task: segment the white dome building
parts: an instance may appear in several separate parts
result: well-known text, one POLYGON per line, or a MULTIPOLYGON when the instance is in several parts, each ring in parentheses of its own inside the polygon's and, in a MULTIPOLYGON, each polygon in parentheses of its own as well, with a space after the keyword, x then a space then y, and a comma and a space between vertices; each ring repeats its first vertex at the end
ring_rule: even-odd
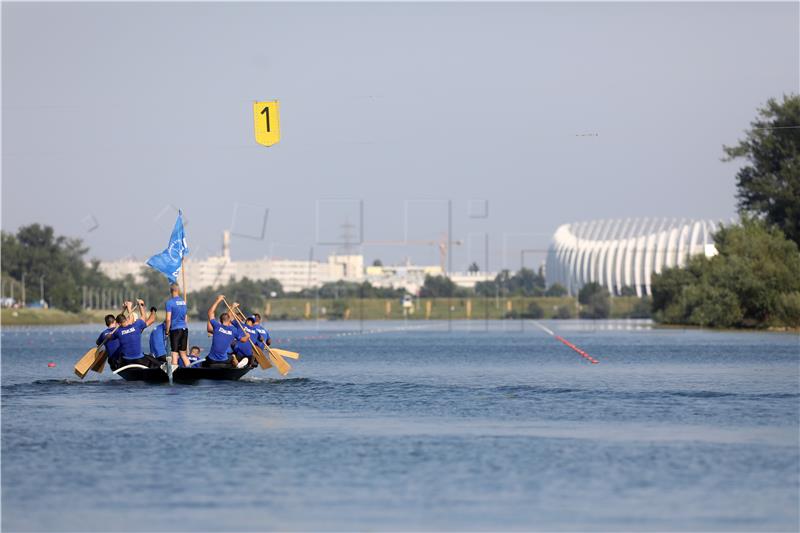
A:
POLYGON ((633 287, 638 296, 651 295, 651 273, 660 273, 665 267, 685 266, 688 256, 702 254, 711 257, 717 253, 713 243, 712 234, 719 228, 719 222, 708 220, 643 219, 603 220, 560 225, 554 233, 548 252, 545 274, 548 286, 558 282, 574 295, 585 284, 594 281, 606 287, 612 295, 619 295, 623 287, 633 287))

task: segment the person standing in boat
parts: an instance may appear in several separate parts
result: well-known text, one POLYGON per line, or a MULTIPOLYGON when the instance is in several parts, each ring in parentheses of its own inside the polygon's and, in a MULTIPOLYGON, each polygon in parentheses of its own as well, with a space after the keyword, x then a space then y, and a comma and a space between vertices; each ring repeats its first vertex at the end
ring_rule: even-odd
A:
MULTIPOLYGON (((207 324, 207 331, 212 334, 212 342, 211 347, 207 356, 203 363, 204 367, 232 366, 233 360, 232 356, 227 352, 234 341, 247 342, 249 339, 249 335, 232 322, 232 318, 228 312, 223 312, 220 316, 220 320, 215 320, 217 306, 224 300, 224 295, 219 295, 209 309, 207 315, 208 319, 207 324)), ((234 303, 234 308, 239 304, 234 303)))
POLYGON ((178 357, 182 360, 185 366, 191 366, 187 356, 188 334, 188 327, 186 321, 186 303, 180 295, 180 286, 176 283, 170 284, 170 291, 171 297, 166 303, 165 307, 166 313, 165 328, 169 335, 172 361, 172 365, 178 365, 178 357))
MULTIPOLYGON (((158 368, 162 364, 152 355, 142 353, 142 346, 141 342, 142 332, 155 321, 155 312, 151 311, 146 319, 134 319, 132 307, 132 302, 128 301, 124 304, 128 312, 128 318, 123 313, 117 316, 116 321, 119 327, 113 334, 111 340, 117 340, 119 344, 120 356, 120 367, 132 364, 139 364, 148 367, 158 368)), ((144 300, 138 299, 138 305, 140 316, 145 316, 144 300)))
MULTIPOLYGON (((104 348, 107 354, 109 366, 112 370, 116 370, 119 366, 120 351, 119 350, 119 341, 111 338, 105 342, 104 348)), ((100 346, 106 338, 108 336, 112 333, 117 326, 117 322, 113 314, 109 314, 104 317, 106 328, 99 336, 96 342, 96 345, 100 346)))

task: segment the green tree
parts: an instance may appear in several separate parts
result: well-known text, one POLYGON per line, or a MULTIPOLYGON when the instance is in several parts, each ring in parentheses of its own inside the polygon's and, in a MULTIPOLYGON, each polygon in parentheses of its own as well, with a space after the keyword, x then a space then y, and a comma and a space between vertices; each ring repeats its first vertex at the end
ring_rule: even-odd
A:
POLYGON ((474 292, 480 296, 494 296, 498 294, 505 296, 543 296, 545 292, 545 281, 542 268, 537 272, 527 268, 523 268, 513 274, 508 270, 503 270, 497 275, 493 281, 483 282, 476 283, 474 292))
MULTIPOLYGON (((267 300, 273 291, 280 297, 283 293, 281 283, 274 279, 262 280, 251 280, 247 277, 240 280, 232 279, 222 286, 194 291, 189 293, 187 303, 198 319, 204 320, 209 307, 217 294, 224 294, 228 303, 239 302, 242 310, 246 313, 262 312, 267 300)), ((222 303, 222 307, 218 308, 218 313, 228 310, 222 303)))
POLYGON ((555 283, 549 287, 545 292, 545 296, 552 297, 561 297, 567 295, 567 289, 562 285, 558 283, 555 283))
POLYGON ((536 319, 540 319, 544 317, 544 311, 540 305, 536 302, 531 302, 528 306, 527 313, 522 316, 525 318, 536 319))
POLYGON ((641 298, 637 299, 632 309, 628 315, 628 318, 652 318, 652 301, 650 297, 646 296, 641 298))
POLYGON ((79 311, 81 304, 81 289, 82 285, 101 286, 110 282, 107 277, 87 266, 83 257, 88 251, 80 239, 73 239, 63 236, 56 236, 52 227, 33 224, 19 228, 16 235, 2 232, 2 272, 21 284, 24 278, 28 301, 37 299, 40 280, 44 282, 45 290, 45 299, 51 306, 68 311, 79 311))
POLYGON ((620 296, 636 296, 636 290, 634 287, 626 285, 620 288, 620 296))
POLYGON ((580 289, 578 296, 579 303, 584 306, 580 312, 581 318, 590 318, 594 319, 603 318, 607 318, 610 314, 610 296, 608 290, 597 282, 589 282, 580 289))
POLYGON ((478 263, 473 261, 468 268, 469 272, 474 274, 479 272, 480 270, 478 263))
POLYGON ((780 230, 759 220, 744 218, 741 224, 723 227, 713 236, 719 254, 710 258, 701 255, 690 258, 686 268, 670 268, 654 275, 652 283, 654 317, 661 322, 717 327, 745 327, 790 326, 800 323, 800 306, 796 305, 800 291, 800 254, 795 243, 785 238, 780 230))
POLYGON ((423 287, 420 290, 420 297, 431 297, 435 298, 440 297, 449 297, 456 296, 458 287, 456 285, 449 277, 441 276, 434 276, 426 275, 423 287))
POLYGON ((338 280, 340 281, 325 283, 320 288, 304 289, 295 294, 286 294, 290 297, 316 297, 317 293, 322 298, 330 299, 347 298, 400 298, 405 294, 405 290, 401 288, 390 288, 376 287, 366 281, 361 283, 338 280))
POLYGON ((555 319, 569 319, 573 318, 574 314, 573 313, 572 306, 567 305, 559 306, 554 316, 555 319))
POLYGON ((737 146, 723 147, 727 161, 745 159, 746 165, 737 172, 737 196, 739 208, 746 213, 752 213, 762 217, 768 222, 781 228, 787 237, 800 245, 800 95, 783 95, 783 101, 769 99, 764 107, 759 109, 757 118, 753 121, 744 139, 737 146))

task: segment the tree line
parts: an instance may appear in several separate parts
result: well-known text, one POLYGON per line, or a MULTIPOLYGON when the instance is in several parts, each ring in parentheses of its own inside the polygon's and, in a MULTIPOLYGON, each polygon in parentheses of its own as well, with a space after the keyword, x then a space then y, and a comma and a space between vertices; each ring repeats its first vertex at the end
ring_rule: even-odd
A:
MULTIPOLYGON (((168 283, 162 274, 143 265, 139 277, 128 275, 121 279, 111 279, 99 269, 99 260, 85 260, 89 250, 80 239, 56 235, 52 227, 37 224, 20 227, 16 234, 2 231, 2 254, 3 296, 9 296, 11 286, 15 287, 15 298, 19 300, 24 282, 29 302, 38 298, 40 285, 44 286, 44 300, 52 307, 73 312, 79 312, 86 303, 86 289, 93 295, 102 291, 106 294, 123 295, 127 298, 140 297, 149 305, 160 306, 168 296, 168 283)), ((262 309, 269 298, 310 298, 337 299, 370 298, 399 299, 408 293, 404 289, 376 287, 367 281, 361 282, 339 281, 326 283, 317 288, 303 289, 294 293, 285 291, 277 279, 255 280, 245 278, 231 280, 217 287, 190 291, 186 299, 197 317, 205 312, 204 306, 220 293, 225 293, 229 301, 238 301, 247 310, 262 309)), ((420 291, 420 297, 501 296, 563 296, 567 290, 557 284, 546 290, 542 269, 537 272, 524 268, 515 273, 504 271, 497 275, 495 280, 478 283, 474 290, 457 286, 451 279, 444 276, 427 276, 420 291)), ((97 308, 97 304, 93 299, 92 306, 97 308)))
POLYGON ((723 148, 727 161, 744 160, 744 165, 737 171, 737 200, 742 222, 721 228, 713 237, 718 255, 712 257, 698 256, 690 258, 685 268, 670 268, 653 276, 652 283, 654 317, 664 323, 719 327, 800 327, 800 157, 800 95, 785 95, 782 101, 771 99, 758 112, 743 140, 736 146, 723 148))

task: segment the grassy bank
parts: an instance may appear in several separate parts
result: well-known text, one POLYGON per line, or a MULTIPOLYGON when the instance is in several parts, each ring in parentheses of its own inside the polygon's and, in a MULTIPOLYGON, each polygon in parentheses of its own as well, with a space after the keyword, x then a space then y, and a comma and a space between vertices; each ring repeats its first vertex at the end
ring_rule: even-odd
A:
POLYGON ((2 309, 0 312, 0 320, 3 325, 62 325, 92 323, 98 323, 102 322, 105 313, 101 311, 86 311, 79 313, 72 313, 55 309, 2 309))
MULTIPOLYGON (((412 308, 405 311, 400 301, 393 299, 303 299, 269 299, 261 309, 251 309, 246 311, 258 312, 272 320, 297 320, 322 318, 332 320, 379 320, 386 319, 393 320, 406 318, 414 320, 467 319, 477 320, 481 319, 531 318, 533 312, 532 305, 541 310, 542 318, 576 318, 580 307, 575 298, 563 297, 474 298, 428 298, 414 299, 412 308)), ((619 297, 611 300, 611 318, 620 318, 629 316, 638 300, 636 297, 619 297)), ((197 312, 196 317, 202 319, 203 315, 197 312)))
MULTIPOLYGON (((531 314, 535 308, 541 309, 542 318, 574 318, 578 316, 579 306, 576 299, 566 297, 544 298, 517 297, 513 298, 447 298, 415 299, 413 308, 405 311, 400 301, 388 299, 288 299, 270 299, 262 309, 248 311, 253 312, 257 311, 271 320, 299 320, 320 318, 330 320, 394 320, 406 318, 413 320, 434 320, 449 319, 463 320, 530 318, 536 315, 531 314)), ((101 323, 105 314, 118 312, 118 310, 96 310, 73 313, 52 309, 2 309, 2 325, 61 325, 66 324, 101 323)), ((634 297, 620 297, 611 299, 611 318, 629 317, 638 299, 634 297)), ((205 319, 204 309, 199 309, 190 302, 194 319, 205 319)), ((158 318, 164 318, 161 311, 158 318)))

